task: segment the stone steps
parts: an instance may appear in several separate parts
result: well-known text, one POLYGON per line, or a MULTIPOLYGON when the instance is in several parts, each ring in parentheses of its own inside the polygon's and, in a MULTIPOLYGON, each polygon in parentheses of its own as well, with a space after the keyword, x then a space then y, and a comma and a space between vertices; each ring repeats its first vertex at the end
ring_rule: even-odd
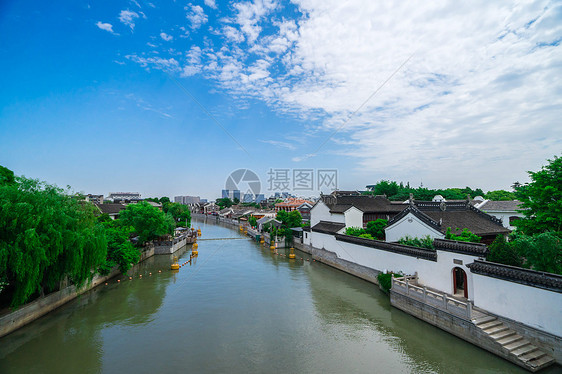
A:
POLYGON ((540 370, 554 363, 554 359, 529 341, 511 329, 495 317, 491 316, 483 316, 471 321, 496 343, 500 345, 503 350, 508 354, 510 361, 515 362, 533 372, 540 370))

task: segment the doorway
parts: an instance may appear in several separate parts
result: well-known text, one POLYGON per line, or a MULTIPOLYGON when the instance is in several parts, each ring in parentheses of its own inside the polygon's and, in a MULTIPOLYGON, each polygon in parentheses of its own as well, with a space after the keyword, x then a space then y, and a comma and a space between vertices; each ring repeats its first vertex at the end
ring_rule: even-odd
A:
POLYGON ((454 295, 461 297, 468 298, 467 280, 467 276, 465 271, 458 267, 453 268, 453 287, 454 295))

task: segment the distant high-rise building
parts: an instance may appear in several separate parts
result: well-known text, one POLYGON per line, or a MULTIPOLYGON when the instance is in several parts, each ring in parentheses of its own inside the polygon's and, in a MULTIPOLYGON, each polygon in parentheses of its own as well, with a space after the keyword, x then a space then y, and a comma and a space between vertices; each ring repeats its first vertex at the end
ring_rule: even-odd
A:
POLYGON ((259 204, 260 203, 265 200, 266 200, 264 194, 257 194, 255 198, 255 202, 259 204))
POLYGON ((237 201, 239 201, 243 200, 241 198, 241 194, 240 190, 233 190, 232 193, 232 198, 231 198, 232 200, 237 199, 239 200, 237 201))
POLYGON ((223 190, 222 191, 222 198, 230 198, 230 191, 225 189, 223 190))
POLYGON ((200 198, 199 196, 175 196, 174 198, 174 202, 179 203, 185 205, 199 203, 201 199, 200 198))

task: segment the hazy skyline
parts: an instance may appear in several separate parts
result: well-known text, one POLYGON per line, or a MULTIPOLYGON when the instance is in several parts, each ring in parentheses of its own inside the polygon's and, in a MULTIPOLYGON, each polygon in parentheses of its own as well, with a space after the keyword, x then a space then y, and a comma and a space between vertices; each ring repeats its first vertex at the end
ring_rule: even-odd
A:
POLYGON ((231 171, 242 168, 254 170, 265 186, 269 169, 337 169, 340 189, 361 189, 384 178, 434 188, 471 186, 485 190, 508 189, 514 181, 526 182, 528 170, 537 170, 562 149, 562 4, 552 1, 439 3, 311 0, 222 2, 216 1, 75 1, 64 4, 10 0, 0 3, 0 65, 4 73, 0 87, 0 163, 16 173, 96 195, 119 191, 137 191, 147 196, 199 195, 210 200, 219 196, 231 171))

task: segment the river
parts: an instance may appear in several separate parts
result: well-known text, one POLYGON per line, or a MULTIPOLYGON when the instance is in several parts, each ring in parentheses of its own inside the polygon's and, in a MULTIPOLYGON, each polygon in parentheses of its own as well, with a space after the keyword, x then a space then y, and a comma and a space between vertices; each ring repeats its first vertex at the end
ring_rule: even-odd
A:
MULTIPOLYGON (((129 275, 115 278, 12 334, 0 339, 0 373, 313 373, 526 373, 522 369, 390 306, 389 299, 374 285, 320 263, 300 260, 309 257, 298 251, 298 260, 292 260, 275 254, 229 227, 196 221, 192 224, 202 230, 198 257, 175 273, 169 270, 171 260, 169 256, 155 256, 142 263, 129 275), (235 238, 227 240, 204 240, 214 238, 235 238)), ((189 251, 182 250, 179 263, 189 260, 189 251)))

